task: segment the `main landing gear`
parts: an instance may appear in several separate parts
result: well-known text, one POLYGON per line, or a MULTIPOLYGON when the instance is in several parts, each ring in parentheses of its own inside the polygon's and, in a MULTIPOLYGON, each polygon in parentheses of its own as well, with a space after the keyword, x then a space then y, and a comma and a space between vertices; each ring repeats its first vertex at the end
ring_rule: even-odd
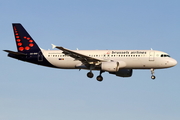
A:
POLYGON ((93 78, 94 75, 91 71, 87 73, 87 77, 92 78, 93 78))
POLYGON ((92 78, 93 78, 94 74, 92 73, 92 69, 94 69, 94 65, 90 65, 90 72, 87 73, 87 77, 92 78))
POLYGON ((100 75, 95 78, 98 80, 96 81, 102 81, 103 79, 103 77, 101 75, 104 71, 100 71, 100 75))
MULTIPOLYGON (((101 82, 103 79, 103 77, 101 75, 104 71, 100 71, 100 75, 95 78, 98 79, 96 80, 101 82)), ((91 71, 87 73, 87 77, 92 78, 93 78, 94 74, 93 75, 92 71, 91 71)))
POLYGON ((151 71, 151 75, 152 73, 151 79, 153 79, 153 81, 156 77, 154 75, 154 69, 152 67, 151 71))

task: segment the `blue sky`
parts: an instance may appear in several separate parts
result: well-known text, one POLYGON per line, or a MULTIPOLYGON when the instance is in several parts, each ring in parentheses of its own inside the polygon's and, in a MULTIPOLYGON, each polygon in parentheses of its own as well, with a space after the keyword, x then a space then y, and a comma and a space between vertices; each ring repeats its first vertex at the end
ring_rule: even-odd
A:
MULTIPOLYGON (((1 34, 1 42, 0 46, 1 50, 0 63, 1 68, 0 91, 0 119, 5 120, 43 120, 61 120, 59 119, 68 120, 119 120, 167 120, 171 119, 176 120, 180 119, 179 110, 180 112, 180 98, 179 94, 180 90, 180 82, 179 65, 172 68, 160 70, 156 70, 155 74, 157 78, 155 81, 151 80, 150 70, 134 70, 132 78, 123 78, 114 76, 107 73, 103 73, 104 81, 100 83, 94 79, 90 79, 86 77, 87 70, 68 70, 54 69, 35 65, 8 58, 6 53, 2 51, 3 49, 16 50, 12 28, 12 23, 20 23, 25 27, 41 48, 47 49, 51 49, 51 43, 71 49, 120 49, 149 49, 151 48, 169 53, 174 58, 178 61, 180 61, 179 51, 180 27, 179 5, 180 1, 176 0, 125 0, 57 0, 51 1, 37 0, 26 1, 22 0, 12 0, 10 1, 1 1, 0 7, 1 23, 0 36, 1 34)), ((95 76, 100 73, 94 72, 95 76)))

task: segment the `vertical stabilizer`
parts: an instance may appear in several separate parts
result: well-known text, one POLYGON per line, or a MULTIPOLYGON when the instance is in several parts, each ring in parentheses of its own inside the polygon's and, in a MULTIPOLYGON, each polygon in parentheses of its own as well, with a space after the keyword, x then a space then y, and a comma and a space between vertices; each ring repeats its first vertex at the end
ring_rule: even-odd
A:
POLYGON ((35 52, 39 52, 40 50, 40 49, 33 39, 24 28, 20 23, 14 23, 12 24, 15 38, 18 52, 25 53, 35 52))

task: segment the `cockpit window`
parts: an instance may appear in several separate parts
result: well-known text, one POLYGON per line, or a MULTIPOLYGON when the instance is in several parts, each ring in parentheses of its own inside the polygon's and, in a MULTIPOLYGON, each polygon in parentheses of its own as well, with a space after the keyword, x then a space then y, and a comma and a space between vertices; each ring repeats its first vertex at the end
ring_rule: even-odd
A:
POLYGON ((170 57, 170 56, 166 54, 162 54, 161 57, 170 57))

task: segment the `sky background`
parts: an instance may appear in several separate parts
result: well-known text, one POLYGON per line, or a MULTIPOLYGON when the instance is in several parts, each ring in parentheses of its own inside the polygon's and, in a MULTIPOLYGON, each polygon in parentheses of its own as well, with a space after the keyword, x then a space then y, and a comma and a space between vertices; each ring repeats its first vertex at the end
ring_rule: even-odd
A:
MULTIPOLYGON (((21 23, 34 39, 41 48, 46 49, 51 49, 51 43, 71 49, 84 49, 88 50, 95 49, 131 49, 135 50, 140 49, 149 49, 151 48, 169 53, 175 59, 180 62, 180 57, 179 53, 180 49, 180 6, 180 0, 53 0, 49 1, 41 0, 5 0, 0 2, 0 34, 1 40, 0 49, 0 116, 0 120, 153 120, 180 120, 180 82, 179 65, 171 68, 155 71, 156 80, 151 80, 151 75, 150 70, 133 70, 133 77, 127 78, 116 77, 107 73, 103 73, 104 81, 100 82, 96 81, 96 78, 90 79, 86 77, 88 70, 66 70, 49 68, 23 62, 13 59, 7 57, 7 53, 1 51, 6 49, 16 51, 16 47, 12 27, 12 23, 21 23)), ((94 73, 96 77, 100 73, 96 71, 94 73)))

